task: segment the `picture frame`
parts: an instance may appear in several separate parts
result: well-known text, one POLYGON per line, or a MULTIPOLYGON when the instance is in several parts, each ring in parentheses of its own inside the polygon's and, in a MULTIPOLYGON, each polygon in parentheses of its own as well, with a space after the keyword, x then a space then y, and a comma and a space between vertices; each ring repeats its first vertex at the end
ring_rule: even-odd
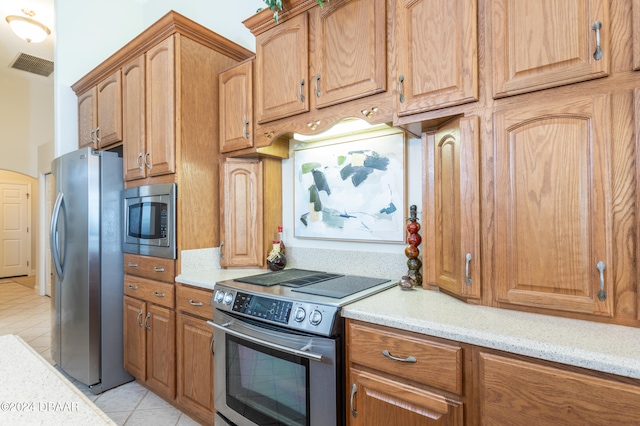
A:
POLYGON ((294 237, 299 238, 309 238, 348 241, 390 243, 404 243, 406 239, 406 138, 404 132, 393 129, 393 131, 361 133, 313 144, 294 150, 293 157, 294 180, 293 184, 294 204, 294 237))

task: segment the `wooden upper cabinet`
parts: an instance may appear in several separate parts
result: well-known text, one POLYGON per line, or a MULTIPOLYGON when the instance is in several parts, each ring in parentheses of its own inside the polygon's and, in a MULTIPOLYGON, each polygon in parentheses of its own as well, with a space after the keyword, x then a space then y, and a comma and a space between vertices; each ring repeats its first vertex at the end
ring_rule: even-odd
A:
POLYGON ((381 92, 386 90, 387 70, 386 41, 386 0, 352 0, 346 1, 327 2, 323 8, 317 7, 310 14, 315 21, 314 30, 314 41, 315 49, 312 55, 314 74, 309 77, 313 84, 311 91, 317 109, 357 98, 381 92))
POLYGON ((228 70, 221 72, 219 76, 220 130, 220 152, 224 153, 246 148, 252 148, 253 142, 253 59, 239 64, 228 70))
POLYGON ((493 62, 493 96, 497 98, 607 76, 609 72, 610 64, 609 35, 611 31, 609 20, 609 2, 605 0, 549 0, 542 2, 531 2, 516 0, 492 0, 490 4, 491 36, 491 51, 493 62), (601 24, 598 32, 593 29, 597 21, 601 24), (598 40, 602 56, 596 55, 598 40))
POLYGON ((423 136, 426 140, 426 180, 423 212, 425 221, 423 231, 424 239, 432 243, 433 249, 425 253, 423 278, 425 283, 437 286, 449 293, 462 298, 479 298, 481 294, 480 229, 480 202, 479 117, 470 117, 451 121, 438 129, 423 136))
POLYGON ((634 70, 640 70, 640 0, 633 0, 632 10, 633 16, 633 61, 634 70))
POLYGON ((119 69, 111 75, 78 97, 79 131, 79 148, 89 146, 95 149, 102 149, 121 142, 123 138, 122 117, 122 89, 121 72, 119 69))
POLYGON ((505 303, 568 312, 608 316, 613 315, 615 270, 612 260, 612 235, 611 144, 610 101, 608 95, 594 95, 559 101, 551 100, 533 105, 528 103, 496 113, 494 121, 495 135, 495 240, 494 268, 496 276, 494 293, 499 305, 505 303))
POLYGON ((309 110, 309 85, 308 68, 309 64, 308 43, 308 16, 305 12, 286 21, 280 23, 273 28, 261 34, 256 37, 256 59, 255 102, 257 121, 263 123, 305 112, 309 110))
POLYGON ((173 35, 149 49, 146 54, 146 139, 147 151, 145 155, 145 161, 149 164, 147 176, 156 176, 175 172, 176 120, 176 95, 175 48, 177 35, 173 35))
POLYGON ((396 81, 398 85, 396 100, 397 115, 403 116, 478 100, 477 29, 477 0, 398 0, 396 4, 396 44, 397 52, 396 81))
POLYGON ((145 58, 143 54, 124 65, 122 69, 123 103, 123 131, 125 143, 123 145, 123 165, 124 181, 145 178, 147 169, 145 165, 146 144, 145 137, 145 58))
POLYGON ((222 248, 222 254, 221 265, 226 266, 242 266, 263 265, 265 255, 263 251, 262 237, 263 227, 263 169, 261 161, 228 159, 224 163, 222 169, 222 205, 221 218, 224 244, 222 248))

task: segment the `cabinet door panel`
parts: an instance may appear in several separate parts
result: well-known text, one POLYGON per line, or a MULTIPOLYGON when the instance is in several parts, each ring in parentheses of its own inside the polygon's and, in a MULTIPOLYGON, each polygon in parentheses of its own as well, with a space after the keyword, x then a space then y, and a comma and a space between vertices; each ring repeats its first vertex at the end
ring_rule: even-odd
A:
POLYGON ((156 176, 175 172, 176 115, 175 70, 175 36, 171 36, 150 49, 146 55, 146 99, 147 116, 146 131, 147 152, 144 159, 152 166, 148 171, 148 176, 156 176))
POLYGON ((199 413, 201 417, 213 419, 214 405, 214 395, 213 391, 214 377, 214 358, 210 348, 213 338, 213 328, 207 325, 205 321, 182 314, 177 314, 178 339, 177 344, 177 367, 178 379, 176 400, 181 404, 199 413))
POLYGON ((637 407, 640 394, 638 387, 604 379, 495 355, 482 353, 478 358, 479 368, 478 391, 480 416, 484 424, 507 425, 523 424, 548 425, 626 425, 638 423, 638 410, 629 410, 629 407, 637 407))
POLYGON ((108 146, 122 141, 123 134, 122 123, 122 84, 121 71, 119 68, 113 75, 98 84, 97 88, 98 120, 97 140, 99 148, 104 148, 108 146))
POLYGON ((308 18, 305 12, 291 19, 256 37, 256 111, 258 123, 262 123, 289 116, 309 111, 308 50, 308 18))
POLYGON ((386 89, 386 0, 353 0, 326 4, 324 8, 316 8, 315 43, 314 62, 318 73, 309 77, 314 83, 316 104, 318 108, 329 106, 341 102, 381 92, 386 89))
POLYGON ((220 139, 221 143, 220 152, 228 152, 253 146, 253 61, 249 61, 219 74, 220 92, 219 98, 220 104, 220 139))
POLYGON ((492 0, 491 5, 491 27, 493 67, 493 89, 494 97, 500 97, 592 79, 608 75, 610 51, 608 42, 610 31, 608 2, 604 0, 547 0, 541 3, 516 0, 492 0), (596 32, 591 28, 595 21, 601 21, 600 38, 603 55, 601 60, 595 60, 596 32))
POLYGON ((463 404, 459 402, 446 397, 352 368, 350 372, 350 382, 351 387, 347 392, 352 392, 355 384, 355 393, 348 402, 347 418, 351 426, 378 426, 399 425, 422 426, 449 425, 463 425, 463 404), (354 410, 358 414, 354 417, 354 410))
POLYGON ((146 315, 146 303, 139 300, 124 296, 124 369, 143 382, 146 378, 146 330, 143 323, 146 315))
POLYGON ((424 255, 426 281, 458 296, 480 298, 480 255, 479 238, 480 228, 479 193, 479 117, 471 117, 450 122, 436 131, 426 135, 427 159, 427 181, 425 199, 425 234, 433 243, 434 249, 424 255))
POLYGON ((495 219, 496 227, 496 296, 498 301, 542 308, 610 316, 613 308, 613 281, 611 249, 610 129, 609 97, 601 95, 568 101, 550 102, 536 107, 529 106, 495 114, 496 159, 495 219), (601 261, 606 265, 602 281, 596 265, 601 261), (598 298, 601 281, 607 296, 604 301, 598 298))
POLYGON ((145 134, 145 56, 141 55, 123 66, 122 74, 123 97, 123 134, 125 142, 123 146, 123 161, 124 181, 146 178, 145 155, 146 151, 145 134))
POLYGON ((147 304, 147 311, 150 315, 144 324, 148 326, 147 333, 147 384, 160 395, 169 399, 173 399, 175 395, 175 385, 176 381, 175 370, 175 312, 152 304, 147 304))
POLYGON ((78 96, 78 109, 79 125, 78 129, 79 133, 79 148, 87 147, 96 148, 95 137, 95 129, 97 125, 97 86, 78 96))
POLYGON ((397 4, 396 44, 398 48, 396 81, 399 85, 402 97, 398 94, 396 103, 398 115, 402 116, 478 100, 477 57, 477 0, 399 0, 397 4))

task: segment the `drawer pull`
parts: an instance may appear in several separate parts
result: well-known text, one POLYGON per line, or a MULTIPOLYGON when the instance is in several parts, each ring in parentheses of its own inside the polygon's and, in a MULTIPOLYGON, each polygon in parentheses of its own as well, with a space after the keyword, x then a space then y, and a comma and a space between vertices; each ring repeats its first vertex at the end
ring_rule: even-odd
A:
POLYGON ((137 263, 129 262, 128 265, 128 267, 138 267, 137 263))
POLYGON ((384 356, 393 360, 402 362, 415 363, 417 362, 416 358, 412 356, 409 356, 405 358, 399 358, 391 355, 389 351, 387 350, 383 350, 382 353, 384 356))
POLYGON ((161 267, 154 267, 154 271, 157 272, 165 272, 165 268, 161 267))
POLYGON ((132 290, 137 290, 138 288, 138 286, 135 286, 130 284, 129 283, 128 288, 132 290))
POLYGON ((143 312, 144 311, 140 310, 138 315, 137 317, 137 321, 140 328, 144 327, 143 326, 141 319, 143 312))
POLYGON ((358 414, 357 410, 355 410, 354 405, 354 398, 357 391, 357 385, 353 382, 351 389, 350 401, 350 405, 352 417, 357 418, 358 414))
POLYGON ((195 306, 203 306, 203 302, 194 302, 191 298, 189 301, 190 305, 195 306))
POLYGON ((165 294, 163 293, 159 293, 155 291, 154 290, 154 295, 157 297, 165 297, 165 294))

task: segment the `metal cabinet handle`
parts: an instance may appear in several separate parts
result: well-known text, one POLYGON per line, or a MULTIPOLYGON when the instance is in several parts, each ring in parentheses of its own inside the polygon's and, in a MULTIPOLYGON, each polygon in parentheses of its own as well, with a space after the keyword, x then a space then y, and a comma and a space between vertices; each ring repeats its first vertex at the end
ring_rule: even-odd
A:
POLYGON ((148 323, 148 321, 151 315, 150 312, 148 312, 145 318, 144 324, 147 330, 151 330, 151 326, 148 323))
POLYGON ((129 284, 128 287, 129 289, 136 290, 138 289, 138 286, 136 286, 129 284))
POLYGON ((403 93, 403 89, 404 75, 400 75, 399 78, 398 83, 399 99, 400 103, 404 103, 405 98, 403 93))
POLYGON ((354 382, 351 387, 350 402, 351 413, 353 418, 358 418, 358 413, 356 409, 355 411, 354 404, 354 398, 357 391, 357 386, 354 382))
POLYGON ((388 350, 383 350, 382 353, 384 356, 393 360, 402 362, 415 363, 417 362, 416 358, 412 356, 409 356, 405 358, 399 358, 391 355, 388 350))
POLYGON ((195 306, 203 306, 203 302, 194 302, 191 298, 189 301, 190 305, 195 306))
POLYGON ((604 290, 604 284, 605 286, 604 277, 604 270, 606 269, 606 265, 603 261, 599 261, 596 265, 597 270, 598 269, 600 276, 600 289, 598 293, 598 298, 601 302, 602 301, 606 300, 607 296, 606 292, 604 290))
POLYGON ((155 291, 154 292, 154 296, 159 297, 165 297, 165 294, 163 293, 159 293, 155 291))
POLYGON ((141 319, 141 317, 143 313, 143 312, 144 311, 140 310, 138 315, 137 318, 137 322, 140 328, 144 327, 143 326, 141 319))
POLYGON ((138 267, 137 263, 129 262, 128 263, 128 267, 138 267))
POLYGON ((150 156, 150 151, 147 151, 144 157, 144 162, 147 169, 151 169, 151 165, 148 161, 148 157, 150 156))
POLYGON ((95 129, 91 129, 90 134, 90 142, 92 145, 95 141, 93 137, 94 132, 95 134, 95 129))
POLYGON ((305 97, 303 93, 303 87, 305 83, 305 79, 302 79, 302 80, 299 87, 299 93, 301 102, 305 102, 305 97))
POLYGON ((602 25, 602 23, 598 20, 597 20, 593 23, 592 28, 592 30, 594 30, 596 34, 596 46, 595 50, 593 54, 593 58, 596 60, 600 60, 603 56, 603 54, 601 48, 601 43, 600 32, 602 25))
POLYGON ((215 356, 213 347, 215 338, 212 338, 210 344, 210 353, 214 356, 215 356))
POLYGON ((161 267, 155 267, 154 265, 154 271, 157 272, 164 272, 165 270, 165 268, 161 267))
POLYGON ((143 170, 143 167, 141 163, 141 160, 143 156, 144 155, 140 152, 137 157, 137 160, 136 160, 139 170, 143 170))
POLYGON ((243 126, 243 134, 245 139, 249 139, 250 135, 247 131, 248 126, 250 122, 248 121, 250 120, 245 120, 243 126))
POLYGON ((315 87, 316 95, 319 99, 321 97, 321 93, 319 89, 319 81, 321 78, 321 74, 317 74, 315 78, 315 87))
POLYGON ((97 143, 99 144, 101 140, 101 138, 100 138, 98 133, 100 130, 100 129, 98 126, 95 131, 96 139, 97 143))
POLYGON ((472 280, 469 274, 469 264, 472 259, 472 255, 468 252, 465 257, 466 262, 465 265, 465 281, 466 285, 470 285, 472 284, 472 280))
POLYGON ((224 259, 224 253, 223 251, 224 241, 222 241, 220 242, 219 251, 219 255, 221 259, 224 259))

